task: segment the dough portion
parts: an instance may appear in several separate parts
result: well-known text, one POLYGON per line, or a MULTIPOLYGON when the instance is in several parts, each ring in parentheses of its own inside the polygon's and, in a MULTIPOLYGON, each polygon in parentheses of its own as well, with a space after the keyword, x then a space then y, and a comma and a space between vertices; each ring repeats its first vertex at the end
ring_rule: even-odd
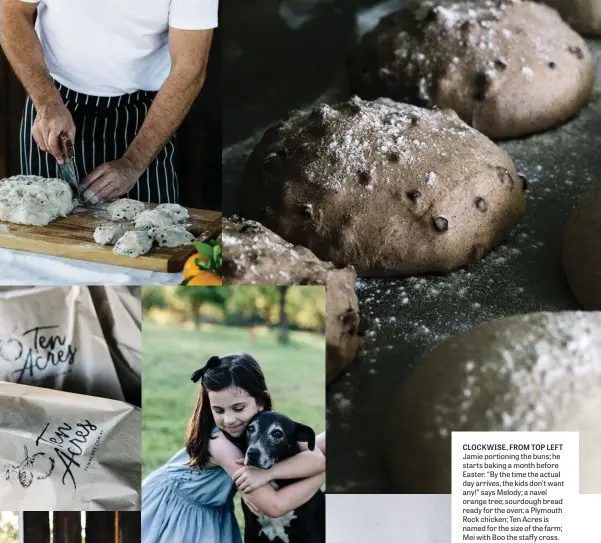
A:
POLYGON ((159 212, 167 216, 172 219, 173 223, 178 223, 185 222, 189 215, 188 209, 178 204, 167 203, 165 204, 159 204, 155 209, 159 212))
POLYGON ((522 315, 491 321, 445 341, 421 361, 403 384, 395 400, 392 412, 389 469, 400 493, 451 493, 451 431, 580 431, 580 493, 601 493, 601 416, 601 334, 601 312, 559 312, 522 315))
POLYGON ((114 247, 113 251, 115 254, 132 257, 140 256, 149 252, 152 247, 153 241, 146 231, 135 230, 126 232, 123 236, 119 238, 114 247))
POLYGON ((121 238, 128 230, 128 225, 121 223, 104 223, 97 226, 94 233, 94 239, 97 243, 102 245, 115 244, 119 238, 121 238))
POLYGON ((573 293, 585 309, 601 310, 601 183, 588 192, 575 209, 568 222, 563 241, 563 267, 573 293))
POLYGON ((503 240, 524 214, 525 206, 522 183, 509 156, 487 138, 463 122, 450 110, 429 110, 384 99, 373 102, 354 99, 332 107, 323 104, 310 111, 294 113, 285 121, 267 131, 249 159, 240 186, 239 213, 262 223, 291 243, 307 247, 321 259, 331 261, 340 267, 352 264, 360 275, 408 275, 449 270, 476 261, 503 240))
POLYGON ((146 207, 144 203, 137 200, 122 198, 124 199, 119 199, 112 202, 107 206, 107 211, 113 220, 120 220, 131 221, 139 214, 143 212, 146 207))
POLYGON ((41 226, 45 226, 59 217, 66 217, 73 209, 75 205, 70 187, 66 182, 58 179, 48 179, 38 176, 30 176, 18 175, 0 181, 0 220, 14 223, 41 226))
POLYGON ((306 248, 290 244, 259 223, 234 216, 223 220, 223 284, 236 285, 246 284, 283 285, 327 285, 326 348, 326 377, 328 382, 337 375, 354 359, 360 343, 362 334, 358 303, 354 288, 356 273, 352 267, 337 269, 332 263, 321 261, 306 248))
POLYGON ((151 228, 146 231, 151 238, 153 238, 159 247, 168 247, 172 248, 192 244, 194 241, 194 235, 181 226, 175 225, 172 226, 151 228))
POLYGON ((561 16, 577 31, 586 35, 601 35, 601 1, 597 0, 544 0, 545 3, 558 11, 561 16))
POLYGON ((516 0, 466 0, 452 1, 426 0, 407 7, 382 19, 375 29, 365 35, 349 62, 352 91, 366 99, 374 99, 382 96, 426 107, 438 106, 455 110, 464 121, 491 138, 509 138, 540 132, 562 123, 574 115, 589 101, 593 87, 594 71, 592 59, 585 41, 559 17, 556 11, 539 3, 516 0))
POLYGON ((147 210, 142 212, 138 215, 135 218, 134 224, 136 229, 149 229, 155 227, 167 227, 173 225, 173 219, 170 217, 154 209, 155 210, 147 210))

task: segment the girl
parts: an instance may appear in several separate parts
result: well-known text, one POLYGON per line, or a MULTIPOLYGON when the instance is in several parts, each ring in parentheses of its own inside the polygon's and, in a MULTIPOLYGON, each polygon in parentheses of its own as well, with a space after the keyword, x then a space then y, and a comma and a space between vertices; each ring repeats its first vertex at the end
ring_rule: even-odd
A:
MULTIPOLYGON (((235 493, 234 476, 240 482, 245 492, 243 498, 253 512, 273 517, 279 517, 307 502, 324 482, 325 458, 319 447, 312 451, 304 449, 301 453, 277 464, 263 475, 239 466, 245 447, 245 431, 250 420, 260 411, 273 409, 262 371, 253 357, 244 353, 211 358, 204 367, 193 374, 192 381, 202 380, 198 401, 187 431, 186 448, 175 455, 168 463, 149 475, 143 482, 142 543, 242 543, 242 538, 234 514, 233 497, 235 493), (277 491, 262 482, 277 478, 304 478, 277 491)), ((323 433, 317 439, 325 450, 323 433)))

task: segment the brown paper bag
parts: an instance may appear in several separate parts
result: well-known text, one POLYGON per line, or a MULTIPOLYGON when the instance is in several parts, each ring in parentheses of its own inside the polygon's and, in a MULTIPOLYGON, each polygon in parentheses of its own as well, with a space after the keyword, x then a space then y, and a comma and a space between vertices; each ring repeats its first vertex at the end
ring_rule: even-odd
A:
POLYGON ((141 479, 141 413, 139 409, 123 402, 9 383, 0 383, 0 510, 139 510, 141 479))
POLYGON ((43 287, 0 291, 0 380, 120 400, 125 399, 88 287, 76 286, 72 287, 43 287))

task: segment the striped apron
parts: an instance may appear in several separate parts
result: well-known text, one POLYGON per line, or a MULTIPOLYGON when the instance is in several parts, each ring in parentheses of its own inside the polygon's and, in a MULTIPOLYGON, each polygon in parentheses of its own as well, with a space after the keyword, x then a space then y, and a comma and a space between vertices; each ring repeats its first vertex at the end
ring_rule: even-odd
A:
MULTIPOLYGON (((76 161, 76 169, 80 182, 99 165, 122 157, 138 132, 148 113, 156 92, 144 91, 113 97, 98 97, 76 92, 56 83, 64 103, 72 115, 76 130, 74 145, 76 161)), ((174 135, 140 178, 137 184, 124 196, 145 202, 162 203, 179 203, 179 186, 176 168, 174 135)), ((20 161, 21 173, 25 175, 36 175, 53 178, 58 177, 58 164, 51 154, 40 150, 32 136, 31 129, 37 113, 28 95, 25 105, 20 127, 20 161)))

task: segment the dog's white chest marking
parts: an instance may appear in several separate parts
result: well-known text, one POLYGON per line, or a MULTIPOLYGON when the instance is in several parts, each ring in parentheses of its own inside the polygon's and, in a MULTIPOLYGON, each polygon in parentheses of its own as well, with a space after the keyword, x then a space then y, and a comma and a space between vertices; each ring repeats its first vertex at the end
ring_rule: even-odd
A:
POLYGON ((281 539, 284 543, 289 543, 289 538, 285 531, 290 525, 293 519, 297 518, 294 510, 278 518, 272 518, 264 516, 259 516, 258 520, 262 528, 258 534, 264 534, 270 541, 274 541, 277 538, 281 539))

